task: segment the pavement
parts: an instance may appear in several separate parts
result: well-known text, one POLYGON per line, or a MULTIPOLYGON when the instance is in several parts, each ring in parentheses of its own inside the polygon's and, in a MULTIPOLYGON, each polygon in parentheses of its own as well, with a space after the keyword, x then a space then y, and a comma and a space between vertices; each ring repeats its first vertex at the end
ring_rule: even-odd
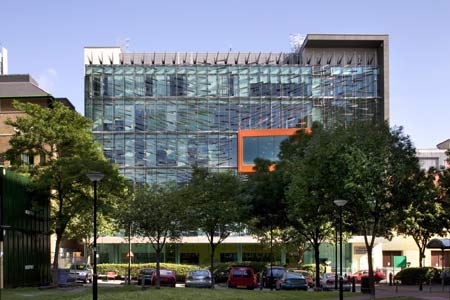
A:
MULTIPOLYGON (((383 298, 408 297, 417 299, 436 300, 450 300, 450 287, 446 286, 443 290, 441 285, 424 285, 422 291, 419 291, 419 286, 401 286, 377 285, 375 289, 376 292, 375 297, 377 299, 383 298)), ((364 300, 371 299, 371 294, 364 294, 357 292, 359 295, 351 297, 351 300, 364 300)), ((345 299, 345 293, 344 296, 345 299)))
MULTIPOLYGON (((443 290, 441 285, 424 285, 422 291, 419 291, 419 286, 390 286, 387 284, 380 284, 376 286, 376 292, 375 297, 376 299, 387 298, 406 297, 418 299, 433 300, 450 300, 450 286, 445 286, 443 290)), ((371 294, 362 294, 360 291, 360 286, 359 283, 356 287, 356 292, 350 297, 345 297, 350 293, 346 292, 344 298, 355 300, 366 300, 371 299, 371 294)), ((98 282, 99 286, 124 286, 124 280, 111 280, 105 281, 99 280, 98 282)), ((225 284, 216 284, 216 289, 225 289, 227 288, 225 284)), ((184 283, 177 283, 176 288, 184 288, 184 283)), ((83 284, 86 286, 90 286, 92 284, 83 284)), ((269 289, 265 289, 262 291, 269 291, 269 289)), ((330 297, 330 299, 335 299, 335 297, 330 297)), ((255 289, 255 291, 259 291, 259 289, 255 289)))

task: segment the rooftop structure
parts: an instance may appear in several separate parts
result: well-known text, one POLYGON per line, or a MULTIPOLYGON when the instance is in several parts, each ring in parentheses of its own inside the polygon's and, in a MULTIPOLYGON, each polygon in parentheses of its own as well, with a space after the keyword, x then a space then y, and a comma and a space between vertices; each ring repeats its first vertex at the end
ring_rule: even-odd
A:
POLYGON ((7 51, 5 48, 1 47, 0 48, 0 75, 4 75, 8 74, 8 66, 7 51))

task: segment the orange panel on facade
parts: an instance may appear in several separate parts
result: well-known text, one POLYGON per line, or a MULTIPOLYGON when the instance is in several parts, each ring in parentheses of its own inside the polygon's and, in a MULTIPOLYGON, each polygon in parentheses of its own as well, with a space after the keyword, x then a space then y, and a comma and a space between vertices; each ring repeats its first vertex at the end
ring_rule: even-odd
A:
POLYGON ((264 129, 246 130, 242 130, 238 131, 238 173, 250 173, 254 172, 253 167, 254 169, 254 164, 244 164, 244 138, 249 137, 257 137, 280 136, 290 136, 294 135, 297 131, 302 130, 307 130, 308 133, 310 129, 294 128, 286 128, 282 129, 264 129))

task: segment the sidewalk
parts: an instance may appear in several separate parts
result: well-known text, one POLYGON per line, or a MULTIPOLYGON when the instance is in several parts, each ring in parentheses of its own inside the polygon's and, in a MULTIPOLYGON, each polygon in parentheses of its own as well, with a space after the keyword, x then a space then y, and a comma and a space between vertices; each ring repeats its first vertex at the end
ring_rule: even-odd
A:
MULTIPOLYGON (((424 285, 422 291, 419 291, 419 286, 398 286, 398 287, 386 285, 377 285, 376 288, 376 292, 375 299, 387 298, 392 297, 392 298, 399 297, 411 297, 416 299, 439 300, 450 300, 450 293, 448 285, 445 288, 442 292, 442 285, 431 285, 433 286, 424 285)), ((348 299, 355 300, 365 300, 370 299, 370 294, 363 294, 359 292, 357 297, 356 295, 348 299)))

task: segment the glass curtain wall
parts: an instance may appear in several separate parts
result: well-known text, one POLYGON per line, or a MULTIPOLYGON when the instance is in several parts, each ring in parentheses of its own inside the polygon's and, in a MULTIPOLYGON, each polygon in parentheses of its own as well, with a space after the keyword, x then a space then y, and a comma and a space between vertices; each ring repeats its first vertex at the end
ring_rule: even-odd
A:
POLYGON ((383 119, 383 100, 379 91, 379 68, 375 66, 312 66, 290 65, 177 65, 163 66, 141 65, 94 65, 86 67, 85 89, 86 95, 86 116, 93 120, 93 130, 96 140, 102 145, 106 157, 120 166, 122 172, 133 181, 150 183, 172 181, 183 182, 189 179, 192 164, 207 167, 216 171, 228 170, 237 171, 237 131, 245 129, 308 128, 315 120, 329 126, 338 123, 347 123, 356 120, 383 119))

